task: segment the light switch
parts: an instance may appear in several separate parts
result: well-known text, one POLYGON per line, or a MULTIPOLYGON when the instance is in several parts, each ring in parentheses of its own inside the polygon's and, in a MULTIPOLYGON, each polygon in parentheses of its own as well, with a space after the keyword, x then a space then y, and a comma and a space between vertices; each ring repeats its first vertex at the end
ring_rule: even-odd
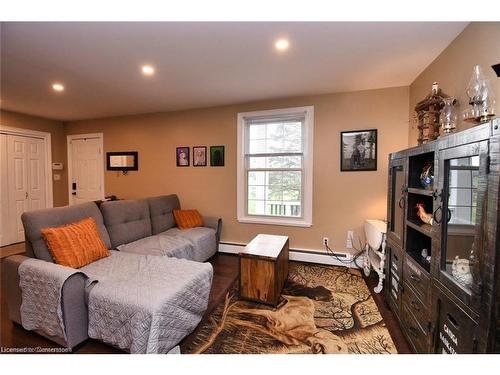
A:
POLYGON ((54 181, 59 181, 61 179, 61 175, 59 174, 54 174, 53 177, 54 181))

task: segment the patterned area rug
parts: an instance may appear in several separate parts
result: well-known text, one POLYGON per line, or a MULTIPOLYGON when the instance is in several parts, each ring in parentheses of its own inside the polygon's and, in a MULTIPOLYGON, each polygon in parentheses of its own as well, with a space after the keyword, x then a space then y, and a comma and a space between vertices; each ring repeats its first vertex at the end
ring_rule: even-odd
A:
POLYGON ((358 270, 339 267, 311 265, 291 262, 288 280, 283 290, 280 302, 276 308, 248 301, 238 300, 238 285, 236 281, 225 297, 214 310, 210 318, 199 326, 192 341, 188 343, 183 353, 255 354, 260 353, 278 354, 287 353, 397 353, 395 346, 364 280, 358 270))

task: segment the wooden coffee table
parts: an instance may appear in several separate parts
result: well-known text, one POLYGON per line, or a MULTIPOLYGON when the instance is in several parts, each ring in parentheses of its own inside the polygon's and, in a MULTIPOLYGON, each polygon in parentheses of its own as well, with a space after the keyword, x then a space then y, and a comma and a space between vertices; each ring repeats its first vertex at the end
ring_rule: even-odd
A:
POLYGON ((247 245, 243 251, 239 253, 240 257, 240 298, 275 306, 278 304, 281 292, 288 275, 289 241, 288 236, 282 236, 259 234, 247 245))

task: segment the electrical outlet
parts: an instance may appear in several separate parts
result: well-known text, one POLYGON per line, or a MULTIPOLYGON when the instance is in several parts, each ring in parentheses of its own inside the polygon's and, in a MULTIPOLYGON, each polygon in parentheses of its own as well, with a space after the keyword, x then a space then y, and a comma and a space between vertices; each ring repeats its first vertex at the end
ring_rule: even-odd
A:
POLYGON ((352 249, 353 248, 354 232, 352 231, 348 231, 347 234, 346 248, 348 249, 352 249))
POLYGON ((327 237, 323 237, 323 245, 325 246, 329 246, 329 238, 327 237))

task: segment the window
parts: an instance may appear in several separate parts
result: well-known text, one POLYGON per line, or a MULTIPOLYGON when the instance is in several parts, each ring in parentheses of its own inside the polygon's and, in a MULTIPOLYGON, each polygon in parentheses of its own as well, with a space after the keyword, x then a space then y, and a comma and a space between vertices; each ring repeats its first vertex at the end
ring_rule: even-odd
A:
POLYGON ((313 106, 265 111, 242 113, 238 114, 238 221, 243 222, 299 226, 312 226, 312 166, 313 124, 313 106))

